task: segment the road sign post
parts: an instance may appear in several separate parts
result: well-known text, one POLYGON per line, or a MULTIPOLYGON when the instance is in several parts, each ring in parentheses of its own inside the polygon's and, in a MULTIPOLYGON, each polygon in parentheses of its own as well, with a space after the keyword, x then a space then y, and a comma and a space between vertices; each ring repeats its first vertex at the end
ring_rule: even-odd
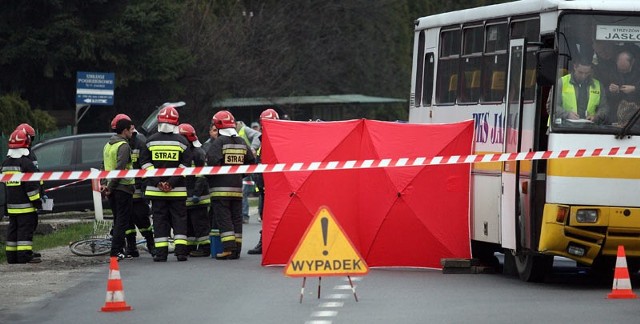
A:
POLYGON ((77 133, 77 126, 80 120, 92 105, 107 105, 112 106, 113 102, 115 79, 115 73, 91 72, 87 72, 77 71, 77 78, 76 100, 75 123, 74 133, 77 133), (86 107, 86 109, 82 115, 83 116, 78 117, 79 110, 86 107))

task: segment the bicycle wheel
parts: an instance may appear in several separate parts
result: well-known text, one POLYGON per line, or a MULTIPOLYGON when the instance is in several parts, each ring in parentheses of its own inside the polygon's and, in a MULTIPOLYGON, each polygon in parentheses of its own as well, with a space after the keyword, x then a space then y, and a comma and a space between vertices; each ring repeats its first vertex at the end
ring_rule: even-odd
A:
POLYGON ((90 239, 86 239, 77 241, 70 244, 70 249, 73 254, 80 256, 99 256, 108 254, 111 250, 111 239, 105 238, 94 238, 90 239))

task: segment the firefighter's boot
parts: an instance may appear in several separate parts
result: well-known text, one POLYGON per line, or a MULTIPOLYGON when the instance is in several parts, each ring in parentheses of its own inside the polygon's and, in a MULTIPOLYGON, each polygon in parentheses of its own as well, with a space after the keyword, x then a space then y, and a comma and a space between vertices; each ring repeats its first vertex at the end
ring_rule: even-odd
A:
POLYGON ((153 257, 154 262, 166 262, 168 257, 168 247, 156 247, 155 250, 155 254, 153 257))
POLYGON ((175 254, 178 261, 187 261, 188 259, 188 255, 189 247, 185 244, 176 244, 175 247, 175 254))
POLYGON ((6 251, 5 254, 6 252, 7 263, 10 264, 14 264, 18 263, 17 252, 18 251, 6 251))

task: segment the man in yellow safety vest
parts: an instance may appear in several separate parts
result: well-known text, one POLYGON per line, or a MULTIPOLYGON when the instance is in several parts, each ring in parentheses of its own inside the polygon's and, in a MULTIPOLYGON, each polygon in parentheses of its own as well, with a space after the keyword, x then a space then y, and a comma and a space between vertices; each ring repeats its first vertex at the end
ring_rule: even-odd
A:
MULTIPOLYGON (((556 90, 555 110, 552 119, 555 124, 560 124, 564 120, 576 121, 581 120, 586 120, 600 124, 605 123, 607 119, 608 108, 606 95, 601 82, 592 77, 593 67, 591 61, 585 60, 577 60, 573 65, 573 69, 571 73, 560 78, 557 83, 556 90)), ((547 110, 551 117, 551 96, 547 103, 547 110)))

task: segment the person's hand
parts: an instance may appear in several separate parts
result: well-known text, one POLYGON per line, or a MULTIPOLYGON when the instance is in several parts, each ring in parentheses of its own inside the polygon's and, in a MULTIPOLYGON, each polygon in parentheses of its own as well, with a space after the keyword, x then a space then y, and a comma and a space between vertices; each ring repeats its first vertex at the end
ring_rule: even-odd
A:
POLYGON ((596 116, 594 115, 590 115, 585 118, 590 121, 594 121, 596 116))
POLYGON ((168 182, 159 182, 157 186, 161 191, 166 192, 167 192, 171 191, 172 187, 171 186, 168 182))
POLYGON ((626 94, 629 94, 635 91, 636 90, 635 86, 631 85, 621 85, 619 91, 626 94))
POLYGON ((109 196, 111 192, 109 188, 107 186, 101 185, 100 187, 100 191, 102 195, 107 196, 109 196))
POLYGON ((579 119, 579 115, 575 112, 568 112, 567 117, 567 119, 573 119, 571 120, 578 119, 579 119))
POLYGON ((192 199, 192 202, 196 204, 199 203, 200 199, 199 196, 193 195, 191 201, 192 199))
POLYGON ((613 93, 618 93, 620 90, 620 86, 617 85, 612 83, 612 84, 609 85, 609 91, 613 93))

